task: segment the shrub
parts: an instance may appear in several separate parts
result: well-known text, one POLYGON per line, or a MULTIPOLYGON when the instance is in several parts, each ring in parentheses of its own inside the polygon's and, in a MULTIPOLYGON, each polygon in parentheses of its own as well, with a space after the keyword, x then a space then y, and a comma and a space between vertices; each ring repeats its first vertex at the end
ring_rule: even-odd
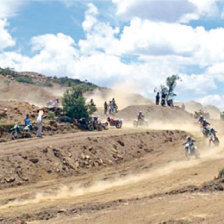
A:
POLYGON ((71 89, 66 91, 62 100, 63 109, 66 115, 71 118, 73 119, 88 118, 89 116, 89 114, 87 110, 85 99, 83 96, 83 90, 79 85, 78 87, 74 87, 71 89))
POLYGON ((30 84, 34 84, 34 83, 31 77, 29 76, 19 76, 21 77, 16 77, 16 79, 18 82, 30 84))
POLYGON ((56 119, 55 114, 53 111, 49 111, 48 114, 49 119, 51 120, 55 120, 56 119))

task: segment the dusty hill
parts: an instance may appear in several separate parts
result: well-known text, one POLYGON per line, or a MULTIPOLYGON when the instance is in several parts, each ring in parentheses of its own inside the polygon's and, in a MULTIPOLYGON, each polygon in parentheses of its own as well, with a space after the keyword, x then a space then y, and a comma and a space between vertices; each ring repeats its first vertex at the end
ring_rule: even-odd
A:
POLYGON ((0 101, 12 101, 28 102, 40 106, 45 106, 48 101, 57 98, 61 99, 65 91, 69 88, 73 86, 82 85, 82 87, 86 93, 85 96, 88 100, 93 98, 98 107, 102 107, 105 101, 109 102, 112 98, 116 98, 116 100, 119 105, 119 110, 129 105, 136 104, 151 104, 152 102, 148 99, 140 95, 136 94, 127 93, 124 89, 120 90, 114 90, 106 88, 100 87, 92 83, 86 81, 82 81, 78 79, 74 79, 66 77, 48 77, 38 73, 32 72, 16 72, 9 69, 0 69, 0 101))
POLYGON ((174 120, 177 121, 185 121, 187 120, 192 121, 192 115, 189 113, 179 108, 174 108, 164 107, 152 105, 151 106, 143 105, 138 106, 134 105, 135 106, 129 106, 122 110, 116 115, 126 120, 132 120, 136 119, 137 115, 139 111, 142 111, 146 119, 148 119, 150 121, 169 121, 173 122, 174 120))
POLYGON ((37 73, 31 72, 15 72, 8 69, 0 69, 0 100, 5 101, 9 101, 11 100, 23 102, 29 102, 29 103, 42 106, 46 104, 49 100, 57 98, 61 98, 66 90, 67 89, 72 86, 78 85, 82 85, 84 89, 91 91, 99 87, 91 83, 87 82, 83 82, 77 79, 72 79, 65 77, 61 78, 51 77, 47 77, 43 75, 37 73))
POLYGON ((211 118, 214 119, 220 119, 220 112, 218 108, 214 106, 210 105, 204 106, 201 104, 197 102, 194 101, 184 102, 187 111, 191 113, 194 113, 196 111, 202 110, 209 113, 211 118))

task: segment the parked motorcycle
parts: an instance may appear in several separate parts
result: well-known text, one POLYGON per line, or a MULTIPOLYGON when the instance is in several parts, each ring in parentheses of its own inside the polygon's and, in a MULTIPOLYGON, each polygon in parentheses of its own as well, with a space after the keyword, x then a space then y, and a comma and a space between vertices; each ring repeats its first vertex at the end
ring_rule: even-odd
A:
POLYGON ((118 119, 116 120, 109 117, 108 116, 107 120, 110 126, 113 126, 119 129, 122 128, 123 121, 120 119, 118 119))
POLYGON ((27 126, 23 127, 17 124, 16 123, 13 127, 13 128, 10 129, 11 135, 12 140, 23 138, 29 138, 33 137, 31 135, 31 131, 33 130, 32 126, 27 126))

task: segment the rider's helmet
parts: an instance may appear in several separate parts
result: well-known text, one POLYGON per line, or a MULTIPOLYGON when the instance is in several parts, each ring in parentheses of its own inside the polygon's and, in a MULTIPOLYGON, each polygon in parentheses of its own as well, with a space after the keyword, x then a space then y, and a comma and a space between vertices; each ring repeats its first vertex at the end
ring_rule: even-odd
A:
POLYGON ((186 139, 188 141, 192 138, 189 136, 187 136, 186 139))

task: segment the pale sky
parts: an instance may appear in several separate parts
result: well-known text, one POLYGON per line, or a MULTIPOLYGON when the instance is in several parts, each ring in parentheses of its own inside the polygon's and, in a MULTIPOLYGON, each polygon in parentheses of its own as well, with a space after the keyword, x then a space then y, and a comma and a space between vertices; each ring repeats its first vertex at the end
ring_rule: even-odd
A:
POLYGON ((33 71, 52 76, 67 76, 87 80, 102 86, 111 87, 123 84, 138 92, 147 96, 154 96, 153 89, 161 85, 167 76, 174 74, 179 74, 182 80, 177 87, 177 100, 197 100, 205 104, 212 104, 224 109, 224 0, 83 0, 0 0, 0 67, 9 67, 19 71, 33 71))

